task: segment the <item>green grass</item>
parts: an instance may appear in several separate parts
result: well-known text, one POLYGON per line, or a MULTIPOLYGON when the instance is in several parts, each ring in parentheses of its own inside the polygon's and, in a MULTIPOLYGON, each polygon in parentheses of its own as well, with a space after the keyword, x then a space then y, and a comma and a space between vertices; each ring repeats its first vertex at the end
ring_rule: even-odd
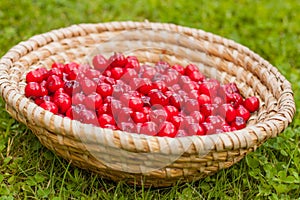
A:
MULTIPOLYGON (((263 145, 240 162, 229 169, 222 170, 214 175, 193 183, 188 183, 170 188, 152 189, 137 188, 121 183, 116 183, 101 179, 101 177, 75 167, 52 153, 40 144, 35 136, 23 125, 17 122, 6 113, 4 102, 0 100, 0 199, 131 199, 296 199, 300 197, 300 145, 299 141, 300 123, 298 109, 292 125, 278 137, 269 140, 263 145)), ((104 1, 55 0, 51 1, 25 0, 7 1, 1 0, 0 5, 0 56, 4 55, 12 46, 34 35, 78 23, 86 23, 131 20, 142 21, 146 19, 150 21, 167 22, 202 29, 234 40, 248 47, 276 66, 279 70, 293 85, 297 107, 300 107, 300 55, 300 2, 293 0, 280 1, 256 0, 198 1, 176 0, 120 1, 116 0, 104 1)))

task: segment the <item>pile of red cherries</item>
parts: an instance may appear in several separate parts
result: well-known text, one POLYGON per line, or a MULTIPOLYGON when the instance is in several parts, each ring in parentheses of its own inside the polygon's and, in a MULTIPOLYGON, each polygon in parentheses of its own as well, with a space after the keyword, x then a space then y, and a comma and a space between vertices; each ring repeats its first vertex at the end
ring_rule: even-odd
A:
POLYGON ((140 63, 136 56, 126 56, 121 53, 115 53, 107 58, 100 54, 93 57, 91 65, 72 62, 68 63, 53 63, 51 69, 39 68, 27 73, 26 80, 25 95, 41 107, 55 114, 85 123, 110 129, 155 136, 178 137, 197 135, 203 135, 227 132, 245 128, 251 114, 259 109, 259 99, 254 96, 243 98, 236 84, 234 83, 221 84, 217 80, 208 78, 203 75, 195 64, 184 66, 178 64, 172 65, 163 61, 152 64, 140 63))

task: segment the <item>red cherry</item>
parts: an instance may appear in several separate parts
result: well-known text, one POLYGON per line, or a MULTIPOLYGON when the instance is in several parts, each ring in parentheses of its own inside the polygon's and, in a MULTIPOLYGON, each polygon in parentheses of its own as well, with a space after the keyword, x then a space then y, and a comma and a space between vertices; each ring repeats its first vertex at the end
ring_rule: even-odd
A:
POLYGON ((120 129, 120 130, 131 133, 138 133, 139 131, 137 125, 135 123, 127 122, 120 122, 122 123, 118 124, 118 126, 120 129))
POLYGON ((211 104, 212 103, 211 100, 210 96, 209 96, 205 94, 200 94, 198 98, 198 101, 200 106, 206 104, 211 104))
POLYGON ((112 112, 111 107, 109 103, 104 103, 100 105, 97 111, 98 115, 105 114, 103 113, 107 114, 111 114, 112 112))
POLYGON ((40 96, 44 96, 48 95, 48 91, 46 87, 42 85, 44 84, 40 83, 40 85, 41 91, 40 96))
POLYGON ((204 126, 205 134, 207 134, 207 135, 216 133, 216 130, 212 123, 207 122, 203 122, 202 124, 203 128, 204 126))
POLYGON ((236 110, 237 116, 238 116, 242 117, 245 121, 249 121, 247 120, 249 119, 251 114, 250 113, 243 105, 239 105, 236 110))
POLYGON ((66 111, 65 115, 67 115, 65 116, 72 120, 74 119, 73 116, 73 106, 72 106, 66 111))
POLYGON ((61 92, 63 93, 61 93, 54 97, 53 102, 54 100, 54 102, 57 106, 59 110, 59 113, 64 114, 71 106, 71 99, 69 95, 65 93, 61 92))
POLYGON ((152 83, 152 89, 157 89, 163 93, 164 93, 168 90, 167 89, 165 82, 161 80, 159 80, 152 83))
POLYGON ((84 94, 85 93, 75 93, 72 97, 72 101, 73 105, 84 104, 84 101, 86 97, 84 94))
POLYGON ((76 120, 81 121, 82 118, 81 113, 82 110, 86 110, 85 106, 82 104, 77 104, 79 105, 75 105, 71 106, 68 110, 67 108, 66 115, 67 116, 71 119, 72 119, 76 120))
POLYGON ((80 119, 81 122, 88 124, 92 124, 97 126, 98 125, 98 121, 97 118, 96 113, 90 110, 84 109, 83 109, 80 113, 81 118, 80 119))
POLYGON ((190 73, 189 76, 192 81, 198 82, 198 81, 202 82, 205 78, 205 76, 201 73, 198 71, 194 71, 190 73))
POLYGON ((225 123, 225 122, 222 117, 221 117, 217 115, 211 115, 207 117, 205 121, 212 124, 213 125, 215 129, 221 129, 221 128, 225 123))
POLYGON ((120 79, 123 75, 124 73, 124 69, 120 67, 115 67, 110 70, 111 72, 111 77, 115 79, 116 80, 120 79))
POLYGON ((172 69, 176 70, 176 71, 182 75, 185 73, 185 70, 183 66, 178 64, 176 64, 172 66, 172 69))
POLYGON ((70 62, 70 63, 65 64, 63 71, 64 73, 69 74, 71 71, 76 70, 77 70, 79 66, 80 65, 74 62, 70 62))
POLYGON ((101 72, 102 72, 107 68, 109 64, 107 60, 103 55, 99 54, 95 56, 94 55, 92 62, 95 69, 100 71, 101 72))
POLYGON ((191 75, 194 71, 198 71, 199 70, 197 66, 194 64, 188 64, 185 69, 185 75, 190 76, 190 73, 191 75))
POLYGON ((111 85, 107 83, 100 83, 97 85, 96 92, 99 94, 104 98, 108 96, 111 96, 113 92, 113 89, 111 85))
POLYGON ((158 131, 158 129, 157 124, 151 121, 149 121, 144 123, 143 123, 141 127, 140 133, 143 134, 152 136, 157 135, 158 131))
POLYGON ((88 69, 87 71, 86 69, 85 75, 86 77, 92 80, 92 79, 99 78, 101 76, 101 72, 97 71, 99 70, 92 69, 88 69))
MULTIPOLYGON (((178 84, 180 85, 180 88, 188 87, 186 86, 184 86, 191 83, 191 79, 187 76, 185 75, 181 75, 183 76, 180 76, 178 80, 178 84)), ((194 87, 193 84, 192 86, 194 87)))
POLYGON ((198 99, 199 97, 198 90, 192 89, 194 90, 192 90, 188 93, 188 97, 192 99, 198 99))
POLYGON ((182 105, 183 105, 183 101, 184 103, 183 99, 179 94, 175 93, 173 94, 169 97, 170 105, 176 106, 175 107, 179 110, 180 110, 182 105))
POLYGON ((166 121, 167 117, 167 114, 165 110, 163 109, 151 109, 149 113, 149 114, 150 121, 156 122, 155 123, 160 127, 163 122, 166 121))
POLYGON ((246 127, 246 123, 243 117, 237 116, 233 122, 231 123, 231 127, 236 128, 234 129, 238 130, 242 129, 246 127))
POLYGON ((155 68, 151 67, 147 67, 143 66, 143 72, 141 73, 141 77, 151 79, 157 74, 157 70, 155 68))
POLYGON ((163 137, 172 137, 172 138, 176 136, 177 132, 176 127, 170 122, 167 121, 163 122, 163 123, 160 130, 159 131, 157 135, 163 137))
POLYGON ((46 83, 46 87, 48 90, 48 91, 53 93, 64 86, 64 82, 59 77, 55 75, 50 75, 52 76, 49 76, 46 83))
POLYGON ((179 113, 178 109, 174 106, 168 105, 163 107, 165 108, 164 109, 167 114, 167 116, 166 120, 170 121, 171 120, 173 116, 177 116, 179 113))
POLYGON ((186 114, 188 114, 196 110, 196 111, 199 110, 199 104, 197 100, 193 99, 187 99, 183 104, 183 109, 186 114))
POLYGON ((48 76, 55 75, 59 77, 61 79, 63 79, 63 71, 59 68, 53 68, 48 71, 48 76))
POLYGON ((201 106, 200 107, 200 111, 205 117, 209 117, 208 116, 216 114, 216 108, 217 108, 215 104, 205 104, 201 106))
POLYGON ((36 82, 29 82, 25 87, 25 96, 29 98, 29 97, 36 98, 42 96, 42 93, 40 84, 36 82))
POLYGON ((143 107, 144 104, 141 98, 140 97, 136 97, 132 96, 129 100, 129 105, 128 103, 129 108, 131 108, 135 111, 141 111, 143 107))
POLYGON ((41 105, 43 103, 47 101, 52 101, 53 100, 52 96, 44 95, 45 96, 41 96, 34 99, 36 100, 34 100, 37 105, 41 105))
POLYGON ((123 75, 121 79, 122 80, 126 83, 128 84, 133 78, 138 78, 138 74, 135 69, 131 68, 125 68, 123 71, 123 75))
POLYGON ((36 69, 27 73, 26 76, 26 81, 27 83, 32 82, 37 82, 39 83, 43 81, 45 77, 45 75, 41 69, 43 68, 39 68, 37 69, 36 69))
POLYGON ((223 132, 229 132, 234 131, 235 128, 231 127, 230 125, 226 124, 227 125, 223 125, 222 128, 223 132))
POLYGON ((164 61, 160 61, 156 63, 155 66, 156 69, 158 73, 162 74, 168 69, 171 67, 169 63, 164 61))
POLYGON ((192 112, 191 111, 190 116, 192 116, 195 120, 195 122, 198 122, 200 124, 205 121, 205 116, 199 111, 196 110, 192 112))
POLYGON ((148 94, 148 95, 150 98, 150 102, 153 106, 154 105, 158 104, 164 106, 168 105, 169 101, 168 97, 166 96, 160 91, 156 89, 152 89, 148 94))
POLYGON ((199 94, 205 94, 213 99, 215 97, 216 97, 220 87, 219 81, 218 83, 216 80, 209 80, 209 81, 201 83, 199 86, 199 94))
POLYGON ((116 120, 116 124, 119 126, 122 122, 129 122, 134 123, 131 117, 132 113, 133 115, 133 110, 131 108, 127 107, 122 107, 120 110, 113 112, 113 116, 117 119, 114 120, 116 120))
POLYGON ((250 112, 252 113, 258 110, 259 108, 259 99, 257 97, 254 96, 246 98, 243 104, 246 109, 250 112))
POLYGON ((239 93, 239 90, 236 84, 237 83, 229 83, 225 85, 224 84, 223 89, 227 95, 228 94, 239 93))
POLYGON ((58 108, 55 103, 54 103, 50 101, 47 101, 43 102, 41 105, 40 103, 40 107, 42 107, 42 108, 51 112, 54 114, 57 114, 58 112, 58 108))
POLYGON ((140 64, 137 58, 138 57, 132 56, 127 56, 126 59, 126 63, 125 68, 133 68, 138 71, 139 71, 140 67, 140 64))
POLYGON ((190 125, 187 129, 187 134, 190 135, 205 135, 206 131, 205 133, 205 128, 201 125, 197 123, 194 123, 190 125))
POLYGON ((243 99, 241 95, 237 93, 229 94, 228 92, 226 95, 226 101, 227 103, 231 103, 232 104, 234 108, 236 108, 243 103, 243 99))
POLYGON ((119 67, 123 68, 127 64, 127 60, 123 54, 122 53, 118 53, 116 52, 110 57, 108 62, 110 63, 111 68, 119 67))
POLYGON ((182 130, 182 128, 187 130, 189 126, 192 126, 190 125, 196 123, 195 119, 191 116, 189 115, 186 116, 183 116, 183 120, 180 127, 182 130))
POLYGON ((235 118, 237 114, 235 109, 234 108, 231 104, 222 104, 218 109, 217 113, 224 118, 225 118, 225 119, 228 123, 232 122, 235 118))
POLYGON ((105 126, 109 124, 110 125, 114 125, 115 123, 115 121, 112 115, 106 114, 101 114, 98 118, 98 120, 100 127, 105 128, 105 126))
POLYGON ((86 107, 88 109, 92 110, 99 109, 99 108, 102 104, 103 101, 101 96, 98 93, 94 92, 85 97, 83 103, 86 107))
POLYGON ((68 80, 64 82, 64 84, 63 88, 66 93, 71 96, 74 94, 78 93, 82 90, 81 89, 79 82, 75 80, 72 80, 68 81, 68 80))
POLYGON ((97 86, 94 81, 90 80, 92 79, 85 78, 81 83, 81 87, 83 92, 87 95, 88 95, 96 91, 97 86))
POLYGON ((187 133, 188 132, 182 129, 179 129, 177 132, 176 136, 174 137, 185 137, 190 135, 187 133))
POLYGON ((178 130, 182 125, 183 120, 184 122, 184 118, 182 116, 174 115, 174 117, 173 115, 169 121, 173 123, 178 130))
POLYGON ((57 91, 56 90, 54 94, 52 94, 53 99, 54 98, 55 98, 62 93, 66 93, 63 88, 59 88, 57 91))
POLYGON ((52 62, 51 68, 57 68, 63 70, 64 70, 65 65, 62 63, 54 62, 53 64, 52 62))
POLYGON ((142 112, 136 111, 135 113, 134 111, 131 115, 132 118, 135 123, 142 123, 147 122, 147 116, 142 112))

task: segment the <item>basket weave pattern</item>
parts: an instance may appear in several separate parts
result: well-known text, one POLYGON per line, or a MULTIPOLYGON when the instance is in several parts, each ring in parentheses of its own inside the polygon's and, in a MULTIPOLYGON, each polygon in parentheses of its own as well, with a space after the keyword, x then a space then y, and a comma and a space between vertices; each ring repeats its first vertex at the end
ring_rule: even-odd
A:
POLYGON ((248 153, 254 150, 271 137, 275 137, 285 129, 292 121, 295 111, 295 104, 290 83, 268 62, 247 48, 230 40, 200 30, 169 24, 142 22, 112 22, 95 24, 81 24, 48 32, 31 38, 13 47, 0 59, 0 93, 6 103, 6 110, 17 120, 27 125, 38 138, 42 144, 57 154, 70 161, 75 165, 98 173, 105 177, 116 181, 125 180, 129 183, 142 184, 156 186, 167 186, 175 184, 177 180, 191 181, 199 179, 216 172, 221 169, 229 167, 240 160, 248 153), (108 54, 114 51, 128 52, 137 56, 141 62, 149 62, 154 63, 162 59, 171 63, 195 63, 205 75, 218 79, 221 83, 236 82, 239 88, 244 96, 254 95, 260 98, 261 105, 259 111, 252 115, 246 128, 241 130, 222 134, 181 138, 167 138, 133 134, 120 131, 115 131, 99 128, 55 115, 39 107, 30 100, 24 96, 25 79, 26 73, 33 69, 40 67, 49 68, 53 62, 86 62, 87 56, 93 53, 97 49, 104 54, 108 54))

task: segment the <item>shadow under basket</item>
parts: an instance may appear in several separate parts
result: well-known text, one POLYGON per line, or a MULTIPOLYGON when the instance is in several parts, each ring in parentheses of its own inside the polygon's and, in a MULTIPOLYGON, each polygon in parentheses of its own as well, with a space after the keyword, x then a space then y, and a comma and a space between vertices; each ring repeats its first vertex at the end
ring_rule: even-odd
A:
POLYGON ((130 184, 158 187, 175 185, 179 179, 185 183, 203 178, 220 170, 231 166, 239 161, 248 153, 253 151, 268 139, 276 136, 283 131, 292 121, 295 111, 295 104, 290 83, 268 62, 247 48, 235 42, 201 30, 171 24, 127 21, 129 22, 114 22, 94 24, 79 24, 34 36, 10 49, 0 60, 0 93, 6 104, 6 108, 10 115, 30 128, 43 145, 58 155, 69 161, 74 165, 98 173, 103 177, 116 181, 124 181, 130 184), (53 62, 77 62, 82 63, 89 62, 89 58, 97 53, 108 55, 114 52, 122 52, 127 55, 136 55, 141 62, 155 63, 161 59, 172 64, 178 63, 184 65, 194 62, 206 76, 217 79, 222 83, 235 82, 244 97, 256 95, 260 101, 260 107, 258 111, 252 114, 246 128, 236 131, 219 134, 173 138, 151 136, 104 129, 52 114, 38 106, 24 95, 25 79, 27 72, 40 67, 50 68, 53 62))

